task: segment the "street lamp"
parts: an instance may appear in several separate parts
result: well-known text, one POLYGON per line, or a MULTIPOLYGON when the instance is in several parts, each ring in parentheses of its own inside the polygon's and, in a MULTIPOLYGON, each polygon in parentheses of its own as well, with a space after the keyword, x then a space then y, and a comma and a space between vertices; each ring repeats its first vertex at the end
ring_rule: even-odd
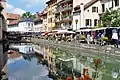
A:
POLYGON ((76 29, 77 31, 77 27, 78 19, 75 20, 76 24, 76 29))

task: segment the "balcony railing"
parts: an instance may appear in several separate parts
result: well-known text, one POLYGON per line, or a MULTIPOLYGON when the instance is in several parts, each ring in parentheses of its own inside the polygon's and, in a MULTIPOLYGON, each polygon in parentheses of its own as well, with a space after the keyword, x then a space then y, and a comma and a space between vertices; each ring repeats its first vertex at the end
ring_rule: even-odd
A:
POLYGON ((68 10, 72 10, 73 9, 73 5, 71 4, 69 5, 68 5, 56 7, 55 13, 63 12, 68 10))
POLYGON ((72 20, 73 17, 70 15, 64 15, 63 17, 62 15, 62 20, 72 20))

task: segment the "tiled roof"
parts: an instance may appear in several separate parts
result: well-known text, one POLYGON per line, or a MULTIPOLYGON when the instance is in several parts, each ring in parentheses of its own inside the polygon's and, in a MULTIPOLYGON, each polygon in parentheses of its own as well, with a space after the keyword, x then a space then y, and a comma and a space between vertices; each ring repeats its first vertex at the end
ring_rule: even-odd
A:
POLYGON ((25 18, 18 21, 20 22, 18 23, 23 22, 33 22, 33 20, 29 18, 25 18))
POLYGON ((51 0, 47 0, 46 3, 47 5, 50 1, 51 3, 51 0))
POLYGON ((18 20, 14 20, 10 21, 11 22, 7 25, 13 25, 18 24, 18 20))
POLYGON ((6 2, 6 0, 0 0, 0 2, 6 2))
POLYGON ((7 19, 17 20, 20 19, 20 15, 19 14, 7 13, 7 19))
MULTIPOLYGON (((100 0, 91 0, 91 1, 84 5, 84 10, 88 8, 92 5, 98 1, 100 0)), ((80 11, 80 5, 78 5, 73 9, 78 9, 77 12, 80 11)), ((76 11, 75 10, 75 12, 76 12, 76 11)))

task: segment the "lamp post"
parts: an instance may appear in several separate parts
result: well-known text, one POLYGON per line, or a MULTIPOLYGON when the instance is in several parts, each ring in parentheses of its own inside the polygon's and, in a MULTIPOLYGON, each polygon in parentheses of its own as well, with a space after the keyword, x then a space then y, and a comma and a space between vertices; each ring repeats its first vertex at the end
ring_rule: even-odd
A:
POLYGON ((78 19, 75 20, 76 24, 76 29, 77 31, 77 27, 78 19))

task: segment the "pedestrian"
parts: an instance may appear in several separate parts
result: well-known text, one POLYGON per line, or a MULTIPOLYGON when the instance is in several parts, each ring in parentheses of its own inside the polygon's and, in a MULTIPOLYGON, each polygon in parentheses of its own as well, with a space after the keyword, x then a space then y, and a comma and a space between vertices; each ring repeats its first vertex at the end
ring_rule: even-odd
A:
POLYGON ((114 44, 114 46, 118 48, 118 34, 116 29, 112 30, 112 40, 114 44))
POLYGON ((90 35, 88 32, 87 37, 87 43, 90 44, 90 39, 91 41, 90 35))

